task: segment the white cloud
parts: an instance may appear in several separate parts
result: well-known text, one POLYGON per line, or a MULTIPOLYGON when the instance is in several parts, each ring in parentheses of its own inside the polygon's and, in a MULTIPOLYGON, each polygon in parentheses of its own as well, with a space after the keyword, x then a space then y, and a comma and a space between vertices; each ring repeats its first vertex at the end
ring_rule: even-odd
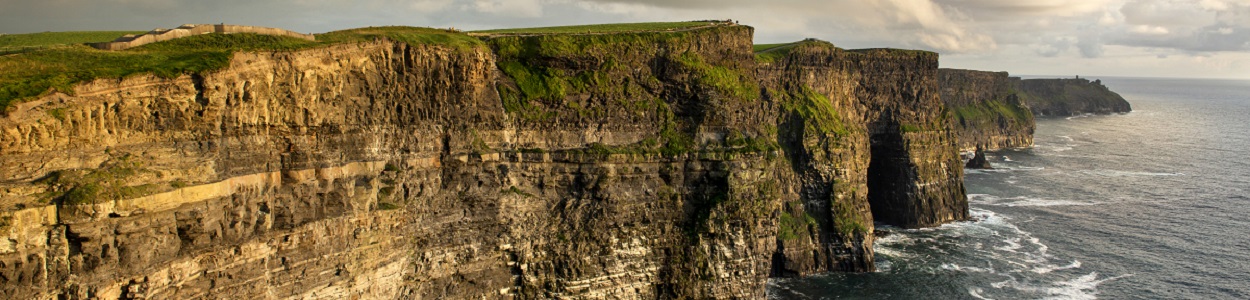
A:
POLYGON ((475 0, 470 4, 466 5, 467 8, 477 12, 499 15, 506 15, 535 18, 543 16, 543 3, 538 0, 475 0))
POLYGON ((408 3, 408 8, 419 13, 431 13, 443 11, 450 7, 454 0, 416 0, 408 3))
POLYGON ((1132 27, 1131 31, 1135 33, 1153 35, 1167 35, 1170 31, 1166 28, 1161 26, 1141 25, 1137 25, 1132 27))

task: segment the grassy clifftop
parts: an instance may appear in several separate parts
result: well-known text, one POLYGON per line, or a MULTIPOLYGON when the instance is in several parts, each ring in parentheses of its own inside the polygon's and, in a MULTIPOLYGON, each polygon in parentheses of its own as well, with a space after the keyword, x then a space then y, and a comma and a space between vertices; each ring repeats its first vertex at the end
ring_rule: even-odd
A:
POLYGON ((289 51, 337 44, 365 42, 380 39, 386 39, 415 45, 422 44, 443 45, 463 49, 484 46, 483 42, 466 34, 439 29, 411 27, 370 27, 318 34, 316 42, 287 37, 251 34, 207 34, 156 43, 121 51, 100 50, 82 44, 87 42, 106 41, 130 32, 45 33, 33 35, 6 36, 0 37, 0 49, 26 49, 19 53, 0 54, 0 112, 16 103, 41 96, 53 90, 70 93, 75 84, 101 78, 120 78, 137 74, 153 74, 164 77, 215 70, 226 67, 233 53, 239 51, 289 51))
POLYGON ((689 22, 662 22, 640 23, 604 24, 545 27, 526 28, 504 29, 498 29, 475 31, 473 33, 493 35, 524 34, 586 34, 640 32, 671 31, 676 30, 684 30, 715 25, 719 22, 709 21, 691 21, 689 22))

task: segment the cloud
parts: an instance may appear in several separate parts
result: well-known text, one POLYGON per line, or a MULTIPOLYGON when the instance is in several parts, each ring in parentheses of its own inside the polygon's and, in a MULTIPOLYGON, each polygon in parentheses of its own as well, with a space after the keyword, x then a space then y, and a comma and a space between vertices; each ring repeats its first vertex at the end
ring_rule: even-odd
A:
POLYGON ((474 11, 498 15, 503 14, 513 15, 523 17, 541 17, 543 14, 543 4, 538 0, 475 0, 466 6, 474 11))
POLYGON ((1088 35, 1078 40, 1077 47, 1080 51, 1081 56, 1087 58, 1097 58, 1102 56, 1104 52, 1103 45, 1098 35, 1088 35))
POLYGON ((1193 53, 1229 51, 1250 51, 1250 3, 1224 0, 1181 1, 1173 0, 1133 0, 1124 4, 1120 11, 1124 15, 1126 27, 1120 32, 1115 33, 1110 43, 1127 46, 1174 49, 1193 53))
POLYGON ((410 2, 407 7, 412 10, 418 12, 423 13, 427 13, 440 12, 445 10, 450 7, 454 0, 418 0, 410 2))

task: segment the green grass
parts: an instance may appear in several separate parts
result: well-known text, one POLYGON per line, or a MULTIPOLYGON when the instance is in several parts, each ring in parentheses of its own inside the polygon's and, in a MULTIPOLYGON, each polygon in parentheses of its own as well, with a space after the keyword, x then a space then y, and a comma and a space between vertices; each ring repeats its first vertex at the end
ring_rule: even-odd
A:
POLYGON ((614 33, 627 32, 680 30, 716 24, 714 22, 702 21, 692 21, 690 22, 668 22, 634 23, 605 24, 544 27, 528 28, 498 29, 474 31, 474 33, 497 34, 567 34, 590 33, 614 33))
POLYGON ((75 45, 79 45, 87 43, 108 42, 127 34, 140 34, 145 33, 142 31, 75 31, 71 32, 51 32, 20 34, 12 34, 0 35, 0 55, 32 51, 56 46, 75 45))
POLYGON ((798 115, 804 119, 804 125, 807 130, 814 132, 839 136, 845 136, 849 134, 849 130, 845 125, 827 97, 805 86, 799 92, 782 92, 773 94, 780 98, 782 109, 798 115))
MULTIPOLYGON (((811 235, 811 228, 816 227, 818 223, 814 218, 805 212, 797 216, 792 214, 788 210, 783 210, 780 218, 780 222, 778 230, 778 238, 784 241, 793 240, 811 235)), ((803 205, 797 202, 791 205, 803 205)))
POLYGON ((704 85, 713 87, 721 93, 742 101, 752 101, 758 97, 760 89, 757 82, 750 80, 743 74, 735 70, 705 62, 703 58, 697 54, 688 52, 676 57, 676 61, 686 67, 691 69, 699 82, 704 85))
POLYGON ((524 191, 515 186, 510 186, 510 188, 501 190, 501 194, 505 195, 510 194, 512 194, 520 196, 527 198, 532 198, 535 196, 534 195, 524 191))
POLYGON ((463 33, 453 32, 441 29, 400 26, 388 26, 384 27, 370 27, 335 31, 316 35, 317 44, 337 44, 366 42, 382 38, 413 45, 434 45, 447 46, 462 50, 474 49, 486 45, 481 40, 463 33))
POLYGON ((937 53, 929 51, 921 50, 904 49, 888 48, 866 48, 864 49, 850 49, 846 51, 853 53, 870 53, 883 54, 906 55, 937 55, 937 53))
MULTIPOLYGON (((463 50, 484 46, 483 42, 467 35, 439 29, 408 27, 372 27, 339 31, 317 35, 317 42, 288 37, 251 34, 207 34, 150 44, 122 51, 99 50, 83 45, 71 45, 52 47, 16 54, 0 56, 0 110, 6 109, 15 103, 43 95, 51 89, 71 94, 73 85, 99 78, 121 78, 137 74, 153 74, 170 79, 182 74, 197 73, 221 69, 227 66, 233 53, 237 51, 290 51, 334 44, 366 42, 384 38, 413 45, 428 44, 447 46, 463 50)), ((46 37, 47 41, 58 40, 46 37)))
POLYGON ((396 204, 388 202, 378 202, 377 205, 377 209, 380 210, 395 210, 400 208, 400 206, 396 204))
POLYGON ((800 42, 795 43, 755 45, 755 60, 759 63, 770 63, 775 61, 788 55, 790 51, 800 44, 800 42))
POLYGON ((753 45, 753 51, 756 52, 768 51, 768 50, 784 46, 792 45, 796 43, 792 42, 791 43, 787 43, 765 44, 757 44, 753 45))
POLYGON ((1031 112, 1026 108, 1021 106, 1008 104, 998 100, 993 100, 972 105, 962 106, 954 108, 954 115, 962 124, 986 122, 991 122, 1001 117, 1013 122, 1024 123, 1028 123, 1033 117, 1031 112))
MULTIPOLYGON (((499 58, 498 66, 515 84, 496 85, 507 112, 528 121, 546 121, 552 118, 568 118, 561 113, 575 113, 580 117, 601 117, 607 113, 606 106, 567 99, 569 95, 588 95, 594 99, 611 99, 626 107, 649 111, 655 108, 654 102, 637 97, 621 95, 647 93, 648 88, 662 85, 654 75, 644 78, 633 78, 633 67, 622 64, 633 55, 629 50, 664 48, 664 45, 687 45, 697 33, 685 32, 630 32, 626 33, 584 35, 497 36, 487 40, 499 58), (576 62, 572 67, 564 62, 576 62)), ((715 90, 720 95, 750 101, 758 97, 758 84, 753 80, 749 80, 745 72, 708 63, 696 54, 683 52, 664 55, 664 59, 680 67, 681 73, 688 74, 700 83, 699 88, 715 90)), ((700 30, 721 30, 727 26, 700 30)))
POLYGON ((910 124, 901 124, 900 127, 900 131, 903 132, 920 132, 925 130, 920 126, 911 124, 910 124))
POLYGON ((844 201, 840 201, 834 204, 834 217, 835 229, 845 237, 850 237, 856 234, 863 234, 868 233, 867 227, 856 217, 858 214, 848 202, 844 201))
POLYGON ((147 171, 143 169, 141 164, 132 160, 128 157, 124 157, 105 164, 96 169, 82 170, 63 170, 54 172, 36 181, 38 183, 47 184, 54 194, 52 199, 63 205, 93 204, 111 200, 129 199, 152 194, 161 190, 161 186, 156 184, 130 185, 133 177, 147 171))

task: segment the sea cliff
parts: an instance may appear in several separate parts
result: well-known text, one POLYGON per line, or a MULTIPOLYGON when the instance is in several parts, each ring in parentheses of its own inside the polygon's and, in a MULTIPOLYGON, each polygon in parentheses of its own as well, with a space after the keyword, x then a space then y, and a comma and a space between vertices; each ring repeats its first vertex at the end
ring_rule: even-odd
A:
POLYGON ((1091 81, 1080 77, 1068 79, 1029 79, 1021 80, 1018 86, 1019 91, 1031 95, 1026 101, 1036 115, 1061 117, 1085 114, 1099 114, 1126 113, 1131 111, 1131 106, 1123 97, 1109 89, 1098 80, 1091 81))
POLYGON ((28 299, 235 298, 764 298, 768 277, 800 276, 829 271, 872 271, 874 221, 914 229, 968 218, 953 122, 941 109, 936 53, 888 49, 844 50, 820 41, 797 42, 784 53, 763 60, 752 52, 752 27, 719 24, 685 30, 596 34, 484 35, 480 44, 454 46, 380 38, 292 50, 235 52, 224 68, 164 77, 149 74, 97 79, 16 104, 0 120, 0 288, 7 297, 28 299))
POLYGON ((938 73, 941 90, 941 97, 947 110, 951 112, 960 150, 972 151, 979 147, 988 150, 1031 147, 1033 143, 1033 133, 1035 129, 1035 117, 1058 117, 1089 114, 1125 113, 1131 111, 1131 106, 1124 98, 1101 84, 1101 80, 1090 81, 1086 79, 1023 79, 1009 76, 1007 72, 999 72, 953 69, 940 69, 938 73))
POLYGON ((1020 78, 1009 77, 1007 72, 998 72, 952 69, 939 69, 939 80, 941 87, 941 97, 947 110, 951 111, 959 146, 962 151, 972 151, 979 147, 989 150, 1028 147, 1032 146, 1035 124, 1033 112, 1026 101, 1031 98, 1019 90, 1020 78))

